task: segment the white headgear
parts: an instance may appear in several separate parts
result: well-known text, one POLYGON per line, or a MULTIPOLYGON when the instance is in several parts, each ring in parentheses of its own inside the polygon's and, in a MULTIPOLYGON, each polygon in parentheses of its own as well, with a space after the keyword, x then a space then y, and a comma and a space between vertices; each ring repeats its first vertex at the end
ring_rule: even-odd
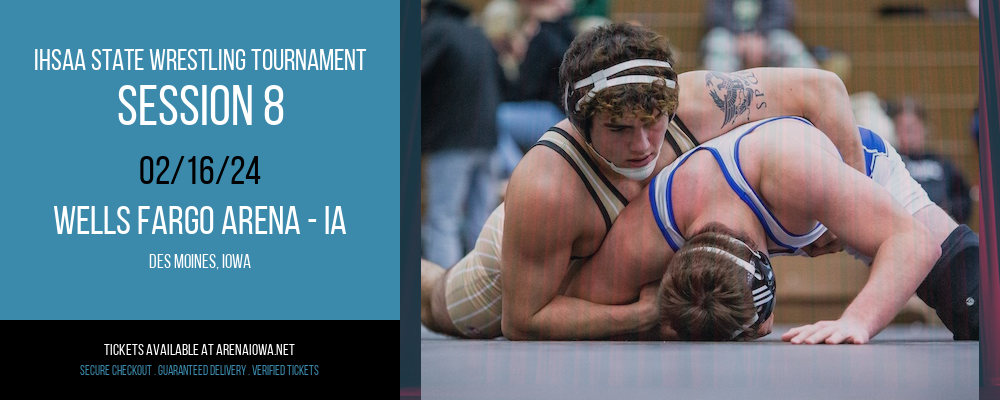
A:
MULTIPOLYGON (((657 81, 663 81, 667 88, 675 88, 677 83, 673 80, 649 75, 628 75, 610 79, 606 77, 634 68, 643 67, 651 67, 672 68, 668 62, 648 59, 637 59, 620 63, 605 69, 597 71, 590 76, 573 84, 573 91, 594 84, 586 95, 580 98, 574 107, 575 111, 579 111, 581 106, 595 97, 598 92, 608 87, 636 83, 651 83, 657 81)), ((600 159, 614 171, 632 180, 643 180, 650 176, 655 168, 659 154, 645 166, 630 168, 619 167, 602 156, 591 145, 591 148, 600 159)), ((571 90, 567 86, 564 95, 564 104, 567 114, 571 114, 568 103, 571 90)))
MULTIPOLYGON (((587 94, 578 101, 575 106, 575 111, 579 111, 582 104, 591 100, 597 93, 605 88, 620 85, 636 83, 651 83, 661 79, 668 88, 675 88, 677 83, 673 80, 655 76, 645 75, 628 75, 615 78, 609 80, 606 76, 611 76, 629 69, 641 67, 654 67, 671 68, 669 62, 646 59, 637 59, 620 63, 605 69, 594 73, 589 77, 574 83, 573 91, 592 84, 594 85, 587 94)), ((569 106, 568 102, 570 91, 568 86, 564 95, 564 105, 569 115, 569 106)))

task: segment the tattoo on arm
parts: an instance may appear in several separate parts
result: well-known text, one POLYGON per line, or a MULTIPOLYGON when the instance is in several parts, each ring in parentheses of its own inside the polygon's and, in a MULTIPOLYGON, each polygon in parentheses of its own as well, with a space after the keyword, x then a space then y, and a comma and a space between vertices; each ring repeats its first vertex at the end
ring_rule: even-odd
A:
POLYGON ((756 109, 766 108, 767 104, 763 101, 764 93, 756 88, 758 80, 752 72, 744 71, 733 73, 724 73, 712 71, 706 74, 706 85, 710 90, 710 94, 718 108, 724 113, 724 120, 722 127, 741 119, 744 113, 746 114, 746 122, 750 121, 750 110, 754 98, 761 97, 761 102, 756 105, 756 109))

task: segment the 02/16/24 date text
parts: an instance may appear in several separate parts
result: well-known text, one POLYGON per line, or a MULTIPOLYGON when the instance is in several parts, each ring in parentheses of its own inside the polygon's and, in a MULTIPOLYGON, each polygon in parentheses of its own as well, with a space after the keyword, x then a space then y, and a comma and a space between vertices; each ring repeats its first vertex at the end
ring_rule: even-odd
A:
POLYGON ((207 156, 202 156, 196 166, 197 157, 193 156, 186 160, 181 156, 169 180, 165 179, 165 174, 169 177, 170 163, 170 158, 163 156, 156 158, 155 165, 152 156, 143 156, 140 161, 140 180, 144 185, 153 183, 156 168, 161 170, 155 177, 155 184, 174 184, 183 163, 188 161, 191 165, 191 183, 196 185, 199 179, 203 184, 220 183, 227 165, 237 168, 230 181, 233 184, 244 184, 244 180, 253 180, 255 184, 259 184, 258 157, 253 155, 252 161, 247 166, 243 157, 235 155, 230 162, 230 157, 226 156, 217 176, 212 166, 214 158, 207 156), (244 168, 247 170, 245 176, 240 175, 244 168))

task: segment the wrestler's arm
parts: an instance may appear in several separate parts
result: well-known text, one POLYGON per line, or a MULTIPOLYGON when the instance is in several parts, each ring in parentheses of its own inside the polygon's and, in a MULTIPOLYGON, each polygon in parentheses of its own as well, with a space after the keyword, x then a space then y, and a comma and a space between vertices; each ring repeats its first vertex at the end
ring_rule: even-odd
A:
POLYGON ((694 71, 681 74, 678 79, 680 88, 678 115, 699 141, 703 143, 745 123, 778 116, 800 116, 810 121, 821 131, 827 135, 845 158, 845 162, 858 171, 864 171, 864 162, 857 127, 845 85, 837 75, 824 70, 805 68, 756 68, 730 73, 723 73, 712 71, 694 71), (731 90, 727 88, 743 88, 739 90, 731 90))
MULTIPOLYGON (((627 304, 655 300, 658 295, 659 283, 672 256, 673 252, 662 235, 653 217, 648 195, 649 189, 648 185, 623 210, 604 239, 599 250, 583 263, 565 291, 567 296, 602 304, 627 304)), ((677 340, 677 335, 667 327, 662 328, 658 325, 634 338, 638 340, 677 340)))
POLYGON ((768 142, 767 157, 759 157, 762 163, 761 189, 764 200, 775 209, 787 210, 792 217, 820 221, 850 246, 865 254, 874 255, 869 278, 865 286, 837 321, 824 321, 793 329, 781 337, 794 343, 864 343, 887 326, 923 280, 940 254, 940 249, 933 242, 927 229, 895 202, 886 190, 864 175, 844 165, 835 155, 815 144, 802 145, 800 141, 772 141, 768 142))
POLYGON ((652 213, 648 195, 649 185, 629 203, 620 214, 603 241, 598 251, 585 261, 567 289, 565 294, 602 304, 625 304, 635 302, 640 296, 640 288, 652 282, 660 281, 673 252, 659 230, 652 213))
POLYGON ((574 242, 580 238, 584 225, 604 222, 582 219, 584 201, 589 199, 571 195, 566 182, 579 182, 579 178, 566 168, 543 164, 545 160, 536 157, 522 161, 533 165, 520 165, 511 179, 506 198, 501 274, 503 298, 502 331, 509 340, 567 340, 596 339, 648 330, 655 324, 656 310, 652 301, 638 302, 626 305, 603 305, 559 294, 569 271, 569 264, 574 242), (518 176, 532 171, 547 171, 543 174, 518 176))

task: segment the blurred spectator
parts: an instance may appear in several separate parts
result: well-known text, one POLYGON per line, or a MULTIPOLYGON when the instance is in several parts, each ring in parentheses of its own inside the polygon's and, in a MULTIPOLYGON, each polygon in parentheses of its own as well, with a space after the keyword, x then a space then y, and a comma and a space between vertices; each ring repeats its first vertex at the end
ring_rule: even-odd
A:
POLYGON ((484 32, 498 53, 499 60, 506 78, 511 81, 517 79, 519 65, 524 56, 527 49, 528 39, 521 30, 524 23, 524 16, 518 3, 514 0, 492 0, 484 7, 481 18, 484 32))
POLYGON ((896 147, 912 177, 922 186, 932 200, 960 223, 967 223, 971 210, 971 199, 968 185, 962 176, 952 163, 942 157, 927 151, 925 143, 927 135, 925 126, 926 112, 920 102, 911 97, 905 97, 890 105, 889 114, 894 120, 898 144, 896 147))
POLYGON ((609 14, 611 0, 576 0, 574 11, 576 17, 575 30, 578 34, 586 31, 595 27, 610 23, 609 14))
POLYGON ((894 147, 898 147, 898 141, 896 137, 895 128, 893 120, 886 112, 887 104, 873 92, 866 91, 855 93, 850 95, 852 110, 858 125, 868 128, 877 134, 894 147))
POLYGON ((424 159, 424 186, 427 191, 427 207, 422 227, 423 257, 442 266, 453 266, 467 251, 473 248, 478 234, 489 215, 500 201, 497 191, 498 172, 495 154, 497 139, 496 113, 500 98, 501 73, 495 50, 481 31, 467 22, 468 10, 452 2, 433 0, 426 4, 426 15, 421 28, 421 152, 424 159))
POLYGON ((850 72, 852 67, 852 63, 850 57, 846 52, 829 48, 825 46, 815 46, 812 53, 815 57, 815 59, 819 64, 820 68, 837 74, 846 85, 850 78, 850 72))
POLYGON ((518 73, 505 97, 504 101, 526 101, 539 100, 546 101, 561 108, 563 94, 558 83, 558 73, 562 58, 575 36, 572 24, 573 18, 571 4, 568 0, 521 0, 520 5, 525 19, 521 29, 527 43, 523 56, 519 61, 518 73))
POLYGON ((509 80, 503 101, 498 108, 497 121, 499 132, 499 150, 503 160, 505 176, 509 176, 525 151, 531 147, 548 128, 565 118, 562 108, 562 95, 559 85, 558 75, 563 56, 575 36, 573 25, 572 2, 568 0, 492 0, 484 10, 484 25, 505 64, 506 76, 509 80), (516 70, 510 64, 510 60, 515 60, 516 70), (521 24, 510 23, 519 19, 521 24))
POLYGON ((763 66, 801 67, 816 68, 817 63, 800 40, 790 32, 793 18, 793 6, 790 0, 707 0, 706 9, 706 24, 709 30, 702 42, 702 49, 704 56, 704 67, 709 70, 730 72, 742 69, 763 66))
POLYGON ((969 12, 974 18, 978 19, 979 17, 979 6, 980 0, 967 0, 967 4, 969 12))

